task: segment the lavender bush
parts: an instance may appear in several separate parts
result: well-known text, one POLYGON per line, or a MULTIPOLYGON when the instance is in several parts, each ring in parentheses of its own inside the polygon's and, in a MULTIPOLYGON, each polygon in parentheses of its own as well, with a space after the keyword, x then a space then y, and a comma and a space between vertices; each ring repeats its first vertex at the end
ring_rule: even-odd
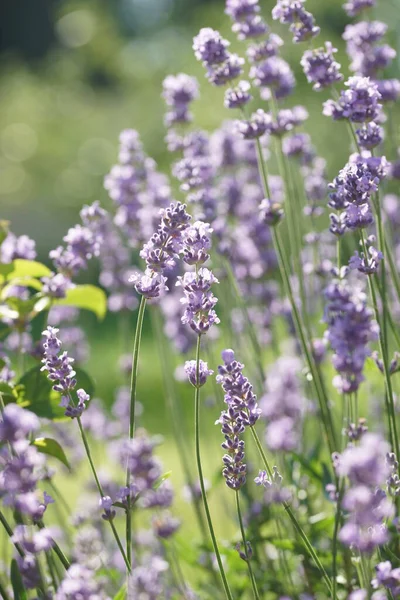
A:
POLYGON ((332 46, 302 0, 278 0, 268 25, 257 0, 226 0, 226 13, 242 51, 231 52, 231 42, 211 27, 203 27, 193 40, 194 57, 203 65, 208 83, 221 89, 221 101, 227 109, 226 121, 214 133, 197 129, 190 108, 200 100, 198 80, 186 74, 169 75, 164 81, 166 144, 172 155, 171 181, 146 154, 136 130, 121 132, 119 156, 103 182, 111 201, 106 209, 97 202, 82 208, 78 225, 70 229, 44 265, 36 260, 35 242, 25 235, 17 237, 3 221, 0 230, 0 482, 2 538, 0 568, 0 595, 5 600, 196 599, 400 599, 400 451, 399 414, 400 198, 396 194, 400 176, 392 108, 400 96, 400 80, 384 77, 396 53, 385 41, 387 25, 368 16, 376 0, 351 0, 342 7, 353 21, 343 31, 350 64, 342 69, 332 46), (100 321, 109 309, 122 324, 122 336, 133 355, 121 355, 121 384, 109 411, 98 397, 92 379, 82 367, 91 349, 78 321, 81 310, 93 311, 100 321), (309 109, 289 104, 296 81, 281 38, 273 30, 276 21, 289 30, 295 44, 303 45, 300 67, 313 90, 324 93, 319 110, 343 129, 343 169, 332 175, 305 130, 309 109), (170 424, 170 440, 142 428, 142 413, 146 414, 146 380, 141 386, 141 345, 143 328, 149 320, 152 327, 151 360, 162 364, 163 388, 158 403, 166 406, 170 424), (162 459, 164 444, 175 444, 189 508, 185 510, 174 486, 176 466, 162 459), (91 260, 99 264, 98 286, 80 283, 91 260), (181 400, 192 390, 193 431, 181 400), (133 340, 128 324, 135 322, 133 340), (218 456, 216 438, 223 446, 218 456))

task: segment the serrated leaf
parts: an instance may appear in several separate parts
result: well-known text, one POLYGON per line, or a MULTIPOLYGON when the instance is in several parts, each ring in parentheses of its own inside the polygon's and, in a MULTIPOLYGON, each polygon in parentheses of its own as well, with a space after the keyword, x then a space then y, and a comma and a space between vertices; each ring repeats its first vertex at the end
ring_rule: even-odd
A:
POLYGON ((107 311, 107 297, 103 290, 93 285, 88 284, 86 285, 78 285, 75 287, 68 290, 65 298, 55 300, 53 305, 66 305, 88 310, 96 314, 99 319, 103 319, 107 311))
POLYGON ((11 583, 13 590, 14 598, 20 600, 27 600, 28 596, 25 588, 23 584, 22 577, 20 573, 16 559, 12 559, 11 564, 10 575, 11 583))
POLYGON ((117 593, 114 597, 113 600, 125 600, 127 596, 126 591, 126 585, 124 584, 117 593))
MULTIPOLYGON (((65 409, 60 406, 61 394, 53 390, 53 383, 48 380, 45 372, 42 372, 40 365, 25 373, 17 384, 23 386, 20 396, 20 399, 24 402, 26 407, 40 417, 47 418, 53 420, 64 420, 69 417, 64 416, 65 409)), ((94 385, 92 380, 86 372, 76 367, 77 388, 83 388, 92 398, 94 391, 94 385)))
POLYGON ((37 261, 32 260, 20 259, 16 259, 10 264, 13 266, 12 270, 8 273, 6 277, 8 281, 15 278, 28 277, 32 277, 39 278, 49 276, 51 272, 49 268, 45 265, 37 261))
POLYGON ((56 458, 66 466, 70 471, 71 468, 67 458, 63 449, 59 443, 55 440, 51 438, 45 438, 36 438, 31 444, 36 447, 38 451, 49 456, 56 458))

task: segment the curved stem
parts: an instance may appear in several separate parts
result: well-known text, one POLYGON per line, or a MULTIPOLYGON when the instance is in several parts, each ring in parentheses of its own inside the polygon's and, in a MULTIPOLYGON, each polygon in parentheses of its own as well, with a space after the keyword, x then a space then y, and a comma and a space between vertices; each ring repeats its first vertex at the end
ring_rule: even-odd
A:
MULTIPOLYGON (((0 521, 9 537, 12 538, 13 534, 13 531, 6 518, 0 509, 0 521)), ((13 542, 14 545, 18 553, 21 557, 25 557, 25 553, 23 549, 20 545, 19 543, 13 542)))
MULTIPOLYGON (((202 467, 200 449, 200 429, 199 425, 200 405, 200 387, 196 385, 195 390, 195 437, 196 459, 202 498, 209 530, 223 585, 228 600, 233 600, 222 562, 212 522, 207 499, 202 467)), ((200 356, 201 336, 199 335, 197 339, 196 354, 196 380, 198 383, 200 376, 200 356)))
MULTIPOLYGON (((129 438, 133 440, 135 425, 135 414, 136 400, 137 382, 139 357, 143 323, 146 305, 146 298, 142 296, 139 307, 134 340, 130 389, 130 409, 129 432, 129 438)), ((126 513, 126 525, 125 530, 126 540, 128 571, 132 562, 132 525, 131 502, 130 495, 128 493, 126 513)), ((130 489, 130 471, 127 465, 126 474, 126 487, 130 489)))
POLYGON ((250 578, 253 589, 254 597, 256 600, 260 600, 260 598, 253 572, 248 551, 247 542, 244 529, 243 522, 240 505, 239 494, 239 490, 235 491, 236 498, 236 502, 238 518, 240 526, 241 533, 244 549, 245 556, 250 578))
MULTIPOLYGON (((81 420, 78 416, 77 420, 88 460, 99 492, 101 499, 104 495, 104 493, 95 468, 87 438, 81 422, 81 420)), ((109 521, 113 534, 126 566, 130 573, 131 568, 117 531, 113 522, 109 521)))

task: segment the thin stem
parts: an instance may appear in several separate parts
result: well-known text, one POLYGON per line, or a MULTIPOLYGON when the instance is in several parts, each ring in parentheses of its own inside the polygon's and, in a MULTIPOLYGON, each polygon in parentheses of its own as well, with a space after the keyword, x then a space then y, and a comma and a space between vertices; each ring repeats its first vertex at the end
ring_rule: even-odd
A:
MULTIPOLYGON (((135 333, 132 360, 132 365, 130 391, 130 410, 129 433, 129 438, 133 440, 135 425, 135 413, 138 370, 140 347, 144 317, 146 306, 146 298, 142 296, 139 307, 135 333)), ((130 566, 132 563, 132 525, 131 502, 130 495, 128 493, 126 513, 126 525, 125 529, 126 541, 128 569, 130 572, 130 566)), ((127 464, 126 475, 126 487, 130 489, 130 470, 127 464)))
MULTIPOLYGON (((0 521, 4 528, 7 534, 10 538, 11 539, 13 535, 13 531, 6 518, 0 509, 0 521)), ((17 551, 21 557, 25 557, 25 553, 23 549, 18 542, 13 542, 14 545, 17 551)))
MULTIPOLYGON (((68 570, 70 566, 70 562, 69 561, 57 543, 53 538, 52 541, 52 548, 54 552, 55 553, 66 570, 68 570)), ((40 520, 37 524, 39 529, 44 529, 45 527, 44 523, 40 520)))
POLYGON ((239 490, 236 490, 235 494, 236 496, 236 502, 238 518, 240 527, 241 533, 244 549, 244 553, 246 558, 246 562, 249 573, 249 575, 253 589, 254 597, 256 600, 260 600, 259 592, 258 591, 256 582, 252 568, 250 558, 248 551, 247 543, 244 526, 243 525, 243 521, 241 512, 239 494, 239 490))
MULTIPOLYGON (((313 560, 320 572, 331 594, 332 589, 332 584, 320 560, 306 534, 297 520, 290 506, 287 502, 281 502, 292 523, 303 543, 308 553, 313 560)), ((258 448, 266 470, 270 477, 272 477, 272 472, 257 433, 253 427, 251 427, 252 434, 258 448)))
POLYGON ((338 534, 340 522, 341 514, 341 505, 343 497, 344 491, 344 481, 343 481, 339 491, 339 494, 337 500, 337 504, 335 518, 335 523, 332 544, 332 594, 333 600, 336 600, 337 596, 337 560, 338 538, 338 534))
MULTIPOLYGON (((233 599, 225 573, 220 554, 213 526, 207 499, 202 467, 200 449, 200 426, 199 422, 200 410, 200 387, 196 385, 195 390, 195 438, 196 458, 203 503, 210 534, 221 577, 226 595, 229 600, 233 600, 233 599)), ((196 354, 196 382, 199 382, 200 376, 200 358, 201 336, 199 335, 197 339, 196 354)))
MULTIPOLYGON (((81 422, 81 420, 78 416, 77 420, 88 460, 101 498, 105 496, 95 468, 87 438, 81 422)), ((113 522, 114 521, 109 521, 114 537, 122 556, 126 566, 130 573, 131 568, 117 531, 113 522)))
POLYGON ((10 597, 7 592, 6 589, 1 580, 0 581, 0 595, 3 600, 10 600, 10 597))
MULTIPOLYGON (((333 422, 326 393, 321 383, 320 373, 317 369, 310 350, 308 346, 306 333, 302 321, 292 290, 289 273, 289 264, 284 247, 279 232, 278 227, 272 227, 272 233, 273 241, 279 264, 285 290, 290 302, 295 326, 300 340, 303 353, 305 357, 315 385, 321 413, 330 452, 332 454, 337 448, 336 444, 335 433, 333 422)), ((270 197, 266 167, 262 154, 261 144, 257 138, 256 143, 259 169, 264 191, 267 197, 270 197)))

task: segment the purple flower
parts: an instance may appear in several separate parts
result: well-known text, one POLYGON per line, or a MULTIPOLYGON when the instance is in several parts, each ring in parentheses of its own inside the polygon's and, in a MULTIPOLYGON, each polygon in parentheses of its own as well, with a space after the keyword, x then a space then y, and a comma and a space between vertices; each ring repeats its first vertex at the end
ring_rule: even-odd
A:
POLYGON ((400 96, 400 81, 397 79, 389 79, 385 80, 380 80, 376 82, 378 90, 381 95, 381 103, 392 102, 396 102, 400 96))
POLYGON ((111 521, 115 518, 116 514, 116 511, 112 508, 113 504, 113 502, 110 496, 103 496, 99 501, 99 506, 103 509, 102 518, 107 521, 111 521))
POLYGON ((253 39, 265 35, 268 31, 268 27, 264 20, 261 16, 257 15, 250 15, 243 20, 235 22, 232 27, 232 31, 236 34, 238 39, 242 41, 249 39, 253 39))
POLYGON ((197 221, 190 226, 184 231, 183 240, 184 245, 183 250, 183 258, 184 262, 190 265, 200 265, 206 262, 211 257, 208 253, 211 247, 211 237, 212 229, 209 224, 202 221, 197 221))
POLYGON ((375 570, 376 576, 371 582, 372 587, 376 590, 379 586, 383 586, 389 590, 394 598, 397 598, 400 594, 400 568, 393 568, 389 560, 384 562, 381 562, 375 566, 375 570))
POLYGON ((278 35, 271 33, 266 40, 256 43, 250 44, 246 52, 248 58, 250 62, 255 63, 259 62, 263 60, 277 55, 280 47, 283 45, 283 41, 278 35))
POLYGON ((168 126, 178 123, 187 123, 191 121, 191 115, 188 109, 189 104, 198 97, 198 83, 195 78, 180 72, 177 76, 170 75, 165 78, 163 82, 163 91, 162 95, 167 105, 171 107, 171 111, 167 113, 165 119, 168 126))
POLYGON ((137 292, 148 300, 160 297, 168 289, 166 285, 167 278, 157 272, 153 271, 150 269, 146 269, 144 274, 137 272, 130 276, 129 281, 133 283, 137 292))
POLYGON ((220 417, 215 424, 221 424, 223 433, 225 440, 221 447, 227 452, 223 457, 223 461, 224 467, 222 472, 228 487, 235 490, 239 489, 245 484, 246 480, 247 467, 244 461, 245 455, 244 450, 245 446, 245 442, 239 438, 239 435, 244 432, 244 426, 239 411, 233 406, 228 406, 228 408, 222 412, 220 417))
POLYGON ((290 94, 295 84, 295 79, 292 71, 288 63, 278 56, 273 56, 266 59, 260 63, 251 67, 250 72, 250 76, 254 81, 255 85, 262 87, 268 87, 273 89, 277 98, 282 98, 290 94))
POLYGON ((210 28, 202 28, 197 36, 194 37, 193 42, 193 48, 196 59, 202 62, 204 66, 209 67, 223 63, 228 59, 228 53, 226 49, 229 45, 229 42, 221 37, 220 33, 210 28))
POLYGON ((275 119, 269 126, 268 131, 273 135, 280 137, 306 121, 309 117, 307 110, 303 106, 299 105, 289 109, 282 109, 277 112, 275 119))
POLYGON ((378 125, 374 122, 370 122, 363 125, 364 126, 356 131, 358 142, 361 147, 369 150, 379 145, 383 140, 383 129, 378 125))
POLYGON ((240 81, 235 88, 231 88, 226 91, 225 94, 224 104, 226 108, 232 109, 236 108, 240 108, 247 104, 251 100, 252 96, 249 92, 251 85, 246 81, 240 81))
POLYGON ((41 279, 43 286, 42 290, 43 294, 47 295, 53 298, 64 298, 68 289, 72 287, 71 279, 62 273, 53 274, 49 276, 41 279))
POLYGON ((224 86, 241 75, 243 71, 244 59, 235 54, 229 54, 228 58, 223 64, 214 66, 208 70, 207 75, 209 82, 216 86, 224 86))
POLYGON ((354 204, 359 206, 363 205, 369 201, 372 194, 376 192, 378 188, 379 180, 375 173, 371 170, 370 165, 361 159, 355 162, 350 162, 346 164, 334 181, 334 182, 328 186, 336 191, 330 197, 332 202, 329 206, 339 208, 338 200, 340 200, 340 207, 344 208, 349 204, 354 204))
POLYGON ((282 220, 284 213, 282 206, 280 204, 271 202, 269 199, 263 199, 259 206, 259 211, 260 220, 270 226, 274 226, 278 224, 282 220))
POLYGON ((368 227, 373 224, 374 220, 372 212, 369 203, 365 203, 361 205, 356 205, 352 204, 348 206, 344 214, 345 215, 344 220, 346 227, 353 230, 356 229, 364 229, 368 227))
POLYGON ((303 69, 309 83, 313 83, 313 89, 318 91, 335 83, 341 80, 343 77, 340 71, 340 64, 334 60, 334 53, 338 51, 336 50, 329 41, 325 43, 325 48, 320 48, 313 50, 307 50, 303 55, 301 62, 303 69))
POLYGON ((12 403, 6 405, 2 413, 0 423, 0 442, 8 442, 12 443, 20 439, 28 438, 28 436, 39 428, 39 420, 37 416, 28 410, 24 409, 16 404, 12 403))
POLYGON ((214 371, 208 368, 207 363, 201 360, 199 362, 199 374, 197 379, 197 364, 195 360, 191 360, 185 362, 184 368, 190 382, 194 387, 199 387, 203 386, 206 382, 208 377, 214 373, 214 371))
POLYGON ((372 7, 376 5, 376 0, 349 0, 342 6, 346 12, 350 17, 354 17, 364 10, 372 7))
POLYGON ((358 253, 360 252, 355 251, 354 255, 350 258, 349 265, 350 269, 355 269, 364 274, 370 275, 376 273, 377 273, 380 263, 383 258, 383 254, 379 251, 372 245, 375 241, 375 236, 370 236, 366 242, 367 246, 368 254, 369 255, 365 256, 364 252, 358 253))
POLYGON ((260 10, 259 4, 259 0, 226 0, 226 4, 225 13, 234 21, 239 21, 246 17, 251 16, 257 14, 260 10))
POLYGON ((17 237, 17 236, 10 232, 0 246, 0 263, 9 263, 16 259, 34 260, 36 257, 36 245, 34 240, 25 235, 17 237))
POLYGON ((258 109, 255 113, 252 114, 250 120, 241 120, 235 121, 235 128, 238 134, 240 134, 244 139, 249 140, 258 138, 263 136, 268 130, 270 124, 272 120, 271 116, 267 113, 265 113, 262 109, 258 109))
POLYGON ((167 539, 173 536, 181 525, 181 521, 177 518, 172 516, 169 512, 165 511, 159 516, 154 517, 152 520, 152 524, 155 531, 158 536, 163 539, 167 539))
POLYGON ((305 133, 298 133, 290 136, 285 137, 282 142, 282 150, 285 155, 289 157, 295 157, 301 159, 302 164, 308 164, 311 162, 314 155, 314 151, 312 147, 311 140, 310 136, 305 133))
POLYGON ((351 393, 357 391, 364 378, 363 371, 365 360, 371 354, 367 344, 378 339, 379 327, 373 319, 371 310, 367 308, 365 295, 356 290, 352 290, 346 280, 332 282, 325 291, 325 296, 329 302, 326 308, 325 320, 328 324, 328 329, 325 335, 334 352, 333 365, 339 374, 333 381, 334 386, 342 393, 351 393))
POLYGON ((182 324, 188 324, 195 333, 199 335, 207 333, 213 324, 218 324, 220 321, 214 309, 214 307, 218 301, 211 291, 211 286, 215 283, 219 283, 217 279, 209 269, 202 267, 197 272, 187 272, 182 276, 178 277, 177 286, 181 286, 184 292, 184 296, 180 301, 185 307, 184 315, 182 317, 182 324))
POLYGON ((311 13, 310 13, 304 9, 304 4, 305 0, 278 0, 277 4, 272 11, 272 17, 274 20, 278 20, 283 24, 289 24, 291 33, 294 35, 293 40, 295 42, 303 42, 318 35, 320 31, 319 27, 315 25, 315 20, 311 13))
POLYGON ((332 116, 334 120, 338 120, 347 118, 351 121, 361 123, 375 120, 379 117, 381 109, 380 98, 380 94, 376 83, 373 82, 367 77, 352 76, 345 84, 350 88, 341 92, 340 99, 336 102, 330 99, 324 103, 323 115, 332 116))
POLYGON ((107 600, 108 595, 105 590, 102 590, 102 584, 96 580, 94 572, 86 566, 74 563, 69 568, 56 593, 55 600, 75 600, 76 598, 80 598, 89 600, 93 599, 100 600, 107 600))

